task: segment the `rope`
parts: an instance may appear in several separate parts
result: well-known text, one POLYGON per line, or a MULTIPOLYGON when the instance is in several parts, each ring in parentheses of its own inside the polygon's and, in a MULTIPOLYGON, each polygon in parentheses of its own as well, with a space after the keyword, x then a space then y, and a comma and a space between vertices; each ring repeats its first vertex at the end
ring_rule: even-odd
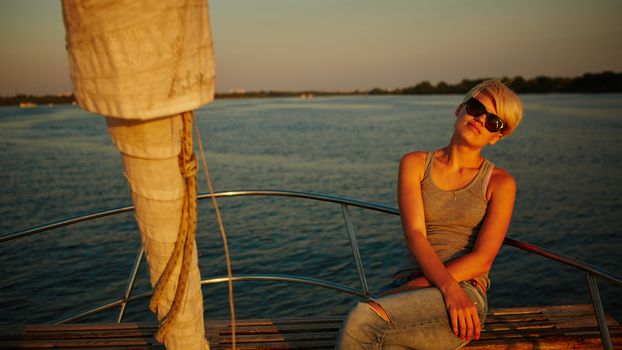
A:
POLYGON ((177 238, 173 251, 165 268, 158 281, 149 308, 156 314, 159 302, 167 285, 171 282, 173 272, 181 260, 181 269, 175 292, 173 303, 165 316, 155 337, 162 344, 170 326, 180 313, 187 289, 192 252, 194 245, 196 233, 196 185, 197 163, 196 158, 193 153, 192 132, 193 111, 188 111, 181 114, 183 124, 182 137, 182 146, 179 158, 180 170, 184 180, 185 187, 180 224, 177 238))
MULTIPOLYGON (((180 170, 184 179, 185 187, 180 224, 176 242, 170 258, 156 285, 154 293, 150 303, 150 309, 157 314, 159 302, 167 285, 171 282, 173 272, 181 259, 181 269, 175 292, 173 303, 164 318, 156 334, 156 339, 162 344, 171 324, 180 313, 187 289, 188 276, 196 234, 196 190, 197 160, 193 153, 192 130, 192 123, 194 119, 194 113, 190 111, 181 114, 183 124, 182 135, 182 148, 179 157, 180 170)), ((232 271, 228 243, 218 204, 214 193, 204 152, 198 123, 196 123, 197 139, 209 191, 211 195, 224 247, 228 278, 229 302, 231 316, 232 338, 232 349, 236 350, 236 333, 235 310, 233 299, 232 271)))
POLYGON ((195 126, 197 137, 197 141, 200 152, 202 164, 204 168, 207 185, 211 196, 217 219, 222 240, 223 240, 223 246, 225 254, 228 280, 229 306, 230 308, 232 335, 232 349, 236 350, 236 330, 235 309, 233 295, 232 270, 229 252, 227 236, 225 231, 216 197, 215 198, 211 179, 210 177, 202 142, 198 121, 196 121, 195 126))

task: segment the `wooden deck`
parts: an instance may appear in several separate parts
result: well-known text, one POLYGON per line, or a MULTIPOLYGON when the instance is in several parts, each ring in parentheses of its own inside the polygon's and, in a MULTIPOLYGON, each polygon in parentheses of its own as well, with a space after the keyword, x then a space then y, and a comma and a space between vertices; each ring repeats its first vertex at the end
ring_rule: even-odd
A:
MULTIPOLYGON (((480 340, 472 342, 466 347, 470 349, 602 349, 600 335, 591 305, 568 305, 564 306, 527 307, 500 309, 494 309, 490 311, 480 340)), ((154 339, 155 325, 131 323, 121 324, 83 324, 6 326, 0 327, 0 348, 55 348, 74 349, 78 348, 97 349, 164 349, 154 339)), ((341 318, 322 318, 318 319, 245 320, 237 322, 237 349, 333 349, 341 318)), ((206 321, 206 333, 212 349, 231 349, 231 329, 227 321, 206 321)), ((608 315, 608 322, 614 349, 622 349, 622 329, 616 320, 608 315)))

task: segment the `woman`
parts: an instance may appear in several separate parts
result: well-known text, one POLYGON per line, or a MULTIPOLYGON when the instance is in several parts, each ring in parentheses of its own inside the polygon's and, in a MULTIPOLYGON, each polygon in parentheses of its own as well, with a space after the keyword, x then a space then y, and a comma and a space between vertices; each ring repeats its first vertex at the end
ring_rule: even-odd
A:
POLYGON ((337 349, 454 349, 465 345, 472 339, 478 339, 487 310, 486 291, 489 287, 488 272, 506 234, 512 214, 516 189, 515 181, 507 171, 495 166, 480 154, 485 145, 493 145, 516 129, 522 119, 522 103, 515 93, 498 80, 488 80, 474 87, 466 96, 455 112, 454 132, 448 146, 433 152, 414 152, 406 154, 400 162, 398 181, 398 199, 407 252, 404 264, 393 276, 392 283, 384 289, 379 299, 360 302, 348 315, 337 341, 337 349))

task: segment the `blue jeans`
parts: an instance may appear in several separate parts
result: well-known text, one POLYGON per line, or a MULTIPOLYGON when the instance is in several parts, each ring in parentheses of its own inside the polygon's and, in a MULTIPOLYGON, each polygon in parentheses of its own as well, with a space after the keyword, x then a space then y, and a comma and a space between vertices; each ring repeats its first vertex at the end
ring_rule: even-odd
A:
MULTIPOLYGON (((469 341, 457 337, 451 330, 447 311, 442 294, 437 288, 431 287, 385 296, 375 300, 388 315, 390 321, 385 321, 367 302, 360 302, 351 310, 343 324, 337 340, 336 349, 456 349, 466 345, 469 341)), ((461 282, 461 287, 473 301, 477 303, 479 317, 483 326, 487 310, 487 302, 486 295, 474 286, 466 282, 461 282)))

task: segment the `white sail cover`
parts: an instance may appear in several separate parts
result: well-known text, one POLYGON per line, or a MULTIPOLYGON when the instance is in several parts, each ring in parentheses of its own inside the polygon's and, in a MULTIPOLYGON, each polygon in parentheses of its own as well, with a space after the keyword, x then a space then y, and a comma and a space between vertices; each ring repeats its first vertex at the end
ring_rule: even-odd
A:
POLYGON ((215 72, 207 0, 63 0, 63 11, 66 30, 66 39, 75 98, 80 106, 90 111, 107 116, 125 119, 151 119, 192 110, 212 100, 213 96, 215 72))
POLYGON ((63 11, 66 30, 66 40, 75 97, 81 107, 107 117, 108 130, 122 157, 149 266, 152 286, 164 286, 159 298, 154 299, 158 319, 166 324, 158 334, 158 339, 169 349, 209 349, 205 336, 202 297, 195 240, 190 241, 187 258, 183 262, 190 265, 189 272, 180 278, 181 265, 175 265, 168 283, 158 285, 179 237, 183 206, 189 186, 187 173, 180 169, 178 157, 182 149, 182 142, 187 145, 188 132, 182 138, 182 125, 186 131, 186 113, 212 100, 214 88, 214 68, 207 0, 63 0, 63 11), (187 284, 182 298, 175 303, 177 286, 187 284), (174 317, 168 317, 173 305, 178 305, 174 317))

